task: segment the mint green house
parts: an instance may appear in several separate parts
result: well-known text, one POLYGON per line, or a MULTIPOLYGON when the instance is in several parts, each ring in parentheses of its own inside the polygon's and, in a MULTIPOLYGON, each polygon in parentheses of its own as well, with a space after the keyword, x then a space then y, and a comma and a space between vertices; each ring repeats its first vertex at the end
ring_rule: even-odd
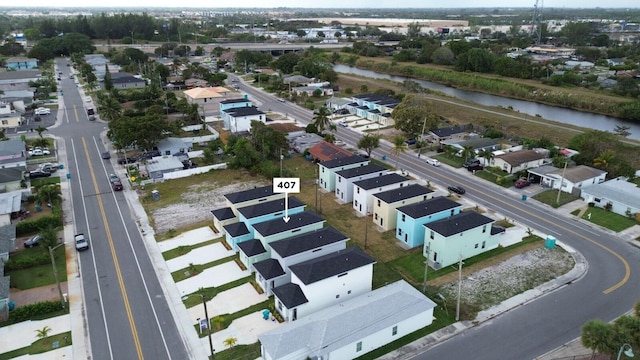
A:
POLYGON ((336 172, 368 165, 369 164, 369 160, 357 155, 326 161, 318 163, 319 169, 319 179, 318 179, 320 187, 326 191, 331 192, 335 191, 336 185, 336 172))

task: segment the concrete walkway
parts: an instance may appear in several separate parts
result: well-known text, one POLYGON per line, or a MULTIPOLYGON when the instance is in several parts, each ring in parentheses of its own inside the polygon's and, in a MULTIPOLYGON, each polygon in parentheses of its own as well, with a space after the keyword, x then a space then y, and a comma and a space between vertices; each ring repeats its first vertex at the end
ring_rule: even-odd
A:
POLYGON ((248 276, 252 273, 247 270, 243 270, 233 261, 231 261, 205 270, 201 273, 188 279, 176 283, 180 295, 182 296, 193 293, 201 288, 216 287, 220 286, 248 276))
POLYGON ((234 251, 226 249, 221 242, 216 243, 195 249, 186 254, 167 261, 167 265, 170 271, 173 272, 178 270, 187 268, 191 264, 199 265, 204 264, 234 255, 234 251))
POLYGON ((200 228, 185 232, 173 238, 159 242, 157 243, 159 248, 161 252, 165 252, 182 246, 186 246, 193 245, 212 240, 222 235, 216 234, 211 228, 207 227, 200 228))
MULTIPOLYGON (((219 293, 212 299, 206 303, 209 317, 212 318, 219 315, 227 314, 231 314, 267 300, 267 296, 263 294, 259 294, 249 282, 239 286, 223 292, 219 293)), ((198 323, 197 320, 205 317, 203 305, 199 305, 187 309, 190 317, 193 321, 194 325, 198 323)))
MULTIPOLYGON (((232 337, 236 338, 237 342, 236 345, 244 345, 253 344, 258 341, 258 335, 282 325, 276 321, 264 320, 262 315, 262 311, 259 311, 234 320, 228 328, 214 333, 212 337, 214 348, 216 352, 228 349, 224 344, 224 340, 232 337)), ((201 340, 202 344, 208 348, 208 338, 204 336, 201 340)))
MULTIPOLYGON (((56 317, 43 320, 31 321, 26 321, 0 328, 0 348, 2 353, 11 351, 29 346, 34 342, 38 340, 36 336, 38 330, 42 329, 47 325, 51 330, 50 335, 64 333, 72 330, 70 315, 63 315, 56 317)), ((51 360, 54 357, 46 357, 51 360)), ((70 353, 71 347, 68 347, 70 353)), ((70 355, 68 358, 72 358, 70 355)))

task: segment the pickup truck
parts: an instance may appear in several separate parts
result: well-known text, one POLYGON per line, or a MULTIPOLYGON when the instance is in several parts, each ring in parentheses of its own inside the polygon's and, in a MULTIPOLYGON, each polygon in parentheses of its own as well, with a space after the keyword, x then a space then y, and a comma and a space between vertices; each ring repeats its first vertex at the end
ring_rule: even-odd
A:
POLYGON ((89 244, 83 233, 79 233, 74 236, 76 250, 79 251, 85 250, 89 249, 89 244))

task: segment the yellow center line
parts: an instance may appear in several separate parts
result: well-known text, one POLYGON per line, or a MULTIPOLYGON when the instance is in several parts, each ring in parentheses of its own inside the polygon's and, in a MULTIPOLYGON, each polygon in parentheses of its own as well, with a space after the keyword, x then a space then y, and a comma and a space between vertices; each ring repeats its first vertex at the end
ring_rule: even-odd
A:
MULTIPOLYGON (((630 278, 630 267, 628 262, 618 253, 606 246, 594 240, 561 225, 555 224, 548 219, 526 210, 520 209, 516 209, 520 212, 528 215, 539 220, 544 223, 552 224, 564 230, 568 233, 570 233, 595 245, 608 252, 618 259, 623 265, 625 269, 625 274, 619 282, 608 288, 602 291, 604 294, 608 294, 623 286, 630 278)), ((511 204, 499 198, 478 189, 478 192, 495 201, 503 204, 507 207, 513 207, 511 204)), ((419 167, 426 168, 426 166, 422 163, 413 159, 409 159, 410 162, 419 167)), ((444 174, 439 175, 454 182, 456 180, 444 174)))
MULTIPOLYGON (((91 162, 88 161, 89 168, 97 198, 100 211, 104 225, 107 239, 114 262, 116 273, 123 298, 124 303, 133 338, 138 356, 140 360, 144 359, 136 326, 134 320, 123 279, 113 241, 108 224, 104 207, 93 168, 91 162)), ((85 139, 83 136, 82 140, 86 158, 90 160, 87 144, 85 139)))
MULTIPOLYGON (((77 108, 74 104, 74 108, 75 118, 76 122, 79 122, 79 118, 77 108)), ((83 138, 83 142, 84 144, 84 140, 83 138)), ((85 150, 86 152, 86 149, 85 150)))

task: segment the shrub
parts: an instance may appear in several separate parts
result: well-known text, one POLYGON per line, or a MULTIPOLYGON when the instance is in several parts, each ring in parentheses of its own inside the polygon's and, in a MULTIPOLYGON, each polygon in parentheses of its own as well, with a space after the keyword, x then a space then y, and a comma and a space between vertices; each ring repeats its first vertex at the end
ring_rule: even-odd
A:
POLYGON ((16 236, 18 237, 39 232, 43 229, 51 227, 52 228, 57 228, 63 225, 62 220, 62 213, 60 207, 55 207, 52 215, 42 217, 38 219, 34 220, 23 221, 19 222, 16 226, 16 236))
POLYGON ((6 261, 4 265, 5 271, 17 270, 29 268, 35 266, 42 265, 46 264, 50 262, 50 257, 48 252, 34 252, 29 257, 22 256, 18 258, 10 258, 6 261))
POLYGON ((20 306, 11 311, 9 315, 10 321, 15 322, 20 322, 24 321, 29 320, 36 317, 59 311, 61 310, 61 303, 58 301, 45 301, 27 305, 20 306))

